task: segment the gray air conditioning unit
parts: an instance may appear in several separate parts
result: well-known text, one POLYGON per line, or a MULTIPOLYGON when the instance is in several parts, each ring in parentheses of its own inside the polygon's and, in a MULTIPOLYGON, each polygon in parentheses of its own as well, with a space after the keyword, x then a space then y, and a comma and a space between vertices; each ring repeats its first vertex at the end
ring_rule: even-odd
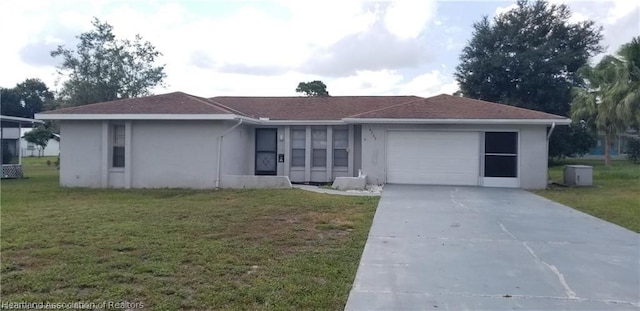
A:
POLYGON ((592 186, 592 166, 580 165, 566 165, 564 169, 564 184, 570 186, 592 186))

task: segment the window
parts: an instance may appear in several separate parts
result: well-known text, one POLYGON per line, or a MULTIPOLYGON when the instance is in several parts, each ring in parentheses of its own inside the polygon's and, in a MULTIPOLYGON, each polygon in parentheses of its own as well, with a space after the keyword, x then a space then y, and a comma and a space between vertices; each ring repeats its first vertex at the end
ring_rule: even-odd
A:
POLYGON ((17 139, 2 139, 2 164, 18 164, 19 160, 17 146, 19 142, 17 139))
POLYGON ((312 137, 312 167, 326 167, 327 153, 326 155, 327 143, 327 133, 325 128, 321 129, 312 129, 311 135, 312 137))
POLYGON ((348 155, 347 151, 348 145, 348 129, 344 128, 333 128, 333 167, 348 167, 348 155))
POLYGON ((517 177, 517 160, 518 138, 518 132, 486 132, 485 136, 484 177, 503 177, 512 178, 517 177))
POLYGON ((291 166, 300 166, 305 167, 305 160, 306 138, 306 129, 291 129, 292 143, 292 149, 291 162, 291 166))
POLYGON ((114 125, 112 133, 113 134, 112 147, 112 167, 117 168, 121 168, 125 166, 125 125, 114 125))

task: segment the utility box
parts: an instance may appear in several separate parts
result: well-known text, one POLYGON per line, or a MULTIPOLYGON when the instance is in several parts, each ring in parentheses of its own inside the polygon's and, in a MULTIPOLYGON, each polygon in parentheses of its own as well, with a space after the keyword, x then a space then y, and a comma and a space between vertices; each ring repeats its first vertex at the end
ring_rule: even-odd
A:
POLYGON ((570 186, 592 186, 592 166, 580 165, 566 165, 564 169, 564 184, 570 186))

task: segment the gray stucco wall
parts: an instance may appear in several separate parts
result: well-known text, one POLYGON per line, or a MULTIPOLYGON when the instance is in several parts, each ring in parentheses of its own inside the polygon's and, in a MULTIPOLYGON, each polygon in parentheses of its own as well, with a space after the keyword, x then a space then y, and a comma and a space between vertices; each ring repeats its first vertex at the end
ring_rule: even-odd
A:
POLYGON ((101 187, 101 182, 102 126, 102 121, 62 121, 60 124, 60 132, 65 138, 60 141, 60 153, 61 157, 60 168, 60 185, 67 187, 101 187))
POLYGON ((520 125, 516 126, 502 125, 483 126, 479 125, 414 125, 364 124, 361 130, 361 166, 369 184, 382 184, 386 182, 386 131, 391 130, 453 130, 476 131, 509 130, 520 131, 520 149, 519 158, 520 168, 519 172, 521 188, 534 189, 546 187, 547 179, 547 153, 546 126, 520 125))
MULTIPOLYGON (((220 134, 234 125, 236 121, 127 121, 127 143, 126 168, 110 168, 110 130, 112 123, 104 121, 61 121, 61 133, 65 138, 61 143, 61 165, 60 182, 62 186, 99 187, 120 187, 147 188, 170 187, 215 188, 218 140, 220 134)), ((332 171, 333 177, 357 174, 357 169, 361 167, 370 184, 382 184, 386 182, 386 134, 388 130, 457 130, 472 131, 515 130, 520 132, 519 171, 519 180, 521 188, 542 188, 546 186, 547 176, 547 155, 546 126, 472 126, 450 125, 400 125, 370 124, 353 127, 359 131, 351 136, 358 139, 351 147, 354 155, 350 155, 353 173, 332 171)), ((221 175, 254 175, 254 144, 255 126, 241 125, 225 136, 223 143, 221 175)), ((279 139, 288 136, 285 127, 278 127, 278 153, 285 154, 285 163, 278 163, 278 175, 289 173, 292 181, 327 181, 326 172, 314 171, 309 167, 299 172, 287 169, 290 153, 286 142, 279 139), (322 172, 325 176, 312 176, 322 172)), ((306 162, 310 164, 310 154, 306 162)))
POLYGON ((203 188, 210 188, 214 187, 216 172, 217 137, 225 128, 220 122, 188 121, 134 121, 132 127, 131 149, 132 157, 129 167, 131 171, 131 187, 136 188, 180 187, 203 188))
POLYGON ((546 187, 548 175, 547 171, 548 165, 548 145, 546 139, 547 131, 546 126, 522 126, 520 133, 520 161, 521 179, 520 177, 521 188, 530 189, 541 189, 546 187))
MULTIPOLYGON (((76 187, 175 188, 215 188, 218 143, 217 137, 237 122, 233 121, 127 121, 125 168, 111 168, 110 142, 111 138, 110 128, 113 123, 105 121, 61 121, 61 133, 66 137, 61 143, 61 160, 60 181, 62 186, 76 187)), ((223 150, 222 175, 232 175, 251 174, 252 147, 251 126, 241 125, 228 134, 223 141, 223 150)))
MULTIPOLYGON (((254 143, 254 131, 253 127, 245 125, 241 125, 226 135, 223 140, 222 167, 222 175, 254 175, 254 169, 253 156, 255 148, 254 143)), ((223 126, 226 130, 236 123, 230 122, 225 122, 223 126)), ((218 133, 215 137, 220 135, 218 133)), ((217 145, 217 140, 215 142, 217 145)))
MULTIPOLYGON (((132 127, 132 187, 137 188, 178 187, 201 188, 211 188, 215 187, 218 146, 218 137, 225 131, 235 125, 236 121, 135 121, 132 127)), ((241 125, 230 132, 224 137, 222 147, 221 175, 234 175, 251 174, 250 169, 252 142, 252 130, 249 126, 241 125)))

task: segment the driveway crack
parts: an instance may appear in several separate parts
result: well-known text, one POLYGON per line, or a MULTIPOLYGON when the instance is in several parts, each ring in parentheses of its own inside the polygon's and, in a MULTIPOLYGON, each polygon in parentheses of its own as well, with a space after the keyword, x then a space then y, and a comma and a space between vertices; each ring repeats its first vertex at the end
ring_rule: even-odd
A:
POLYGON ((501 223, 499 224, 502 231, 504 232, 513 239, 515 240, 519 240, 508 230, 507 230, 505 226, 501 223))
MULTIPOLYGON (((564 290, 566 296, 570 299, 579 299, 574 291, 571 289, 563 275, 556 266, 548 263, 540 258, 526 242, 520 241, 525 248, 535 260, 539 262, 548 268, 551 272, 555 274, 564 290)), ((519 241, 516 236, 511 233, 504 225, 505 224, 500 223, 500 229, 513 239, 519 241)))
POLYGON ((467 210, 471 210, 471 209, 475 210, 475 208, 472 208, 457 200, 455 194, 460 191, 459 190, 457 187, 449 193, 450 195, 450 200, 454 205, 454 206, 466 209, 467 210))
POLYGON ((533 250, 528 246, 526 242, 522 242, 523 245, 528 251, 535 259, 549 268, 557 277, 562 286, 563 287, 568 298, 573 299, 578 299, 576 294, 569 286, 565 279, 563 274, 558 270, 556 266, 553 265, 546 262, 537 256, 533 250))

